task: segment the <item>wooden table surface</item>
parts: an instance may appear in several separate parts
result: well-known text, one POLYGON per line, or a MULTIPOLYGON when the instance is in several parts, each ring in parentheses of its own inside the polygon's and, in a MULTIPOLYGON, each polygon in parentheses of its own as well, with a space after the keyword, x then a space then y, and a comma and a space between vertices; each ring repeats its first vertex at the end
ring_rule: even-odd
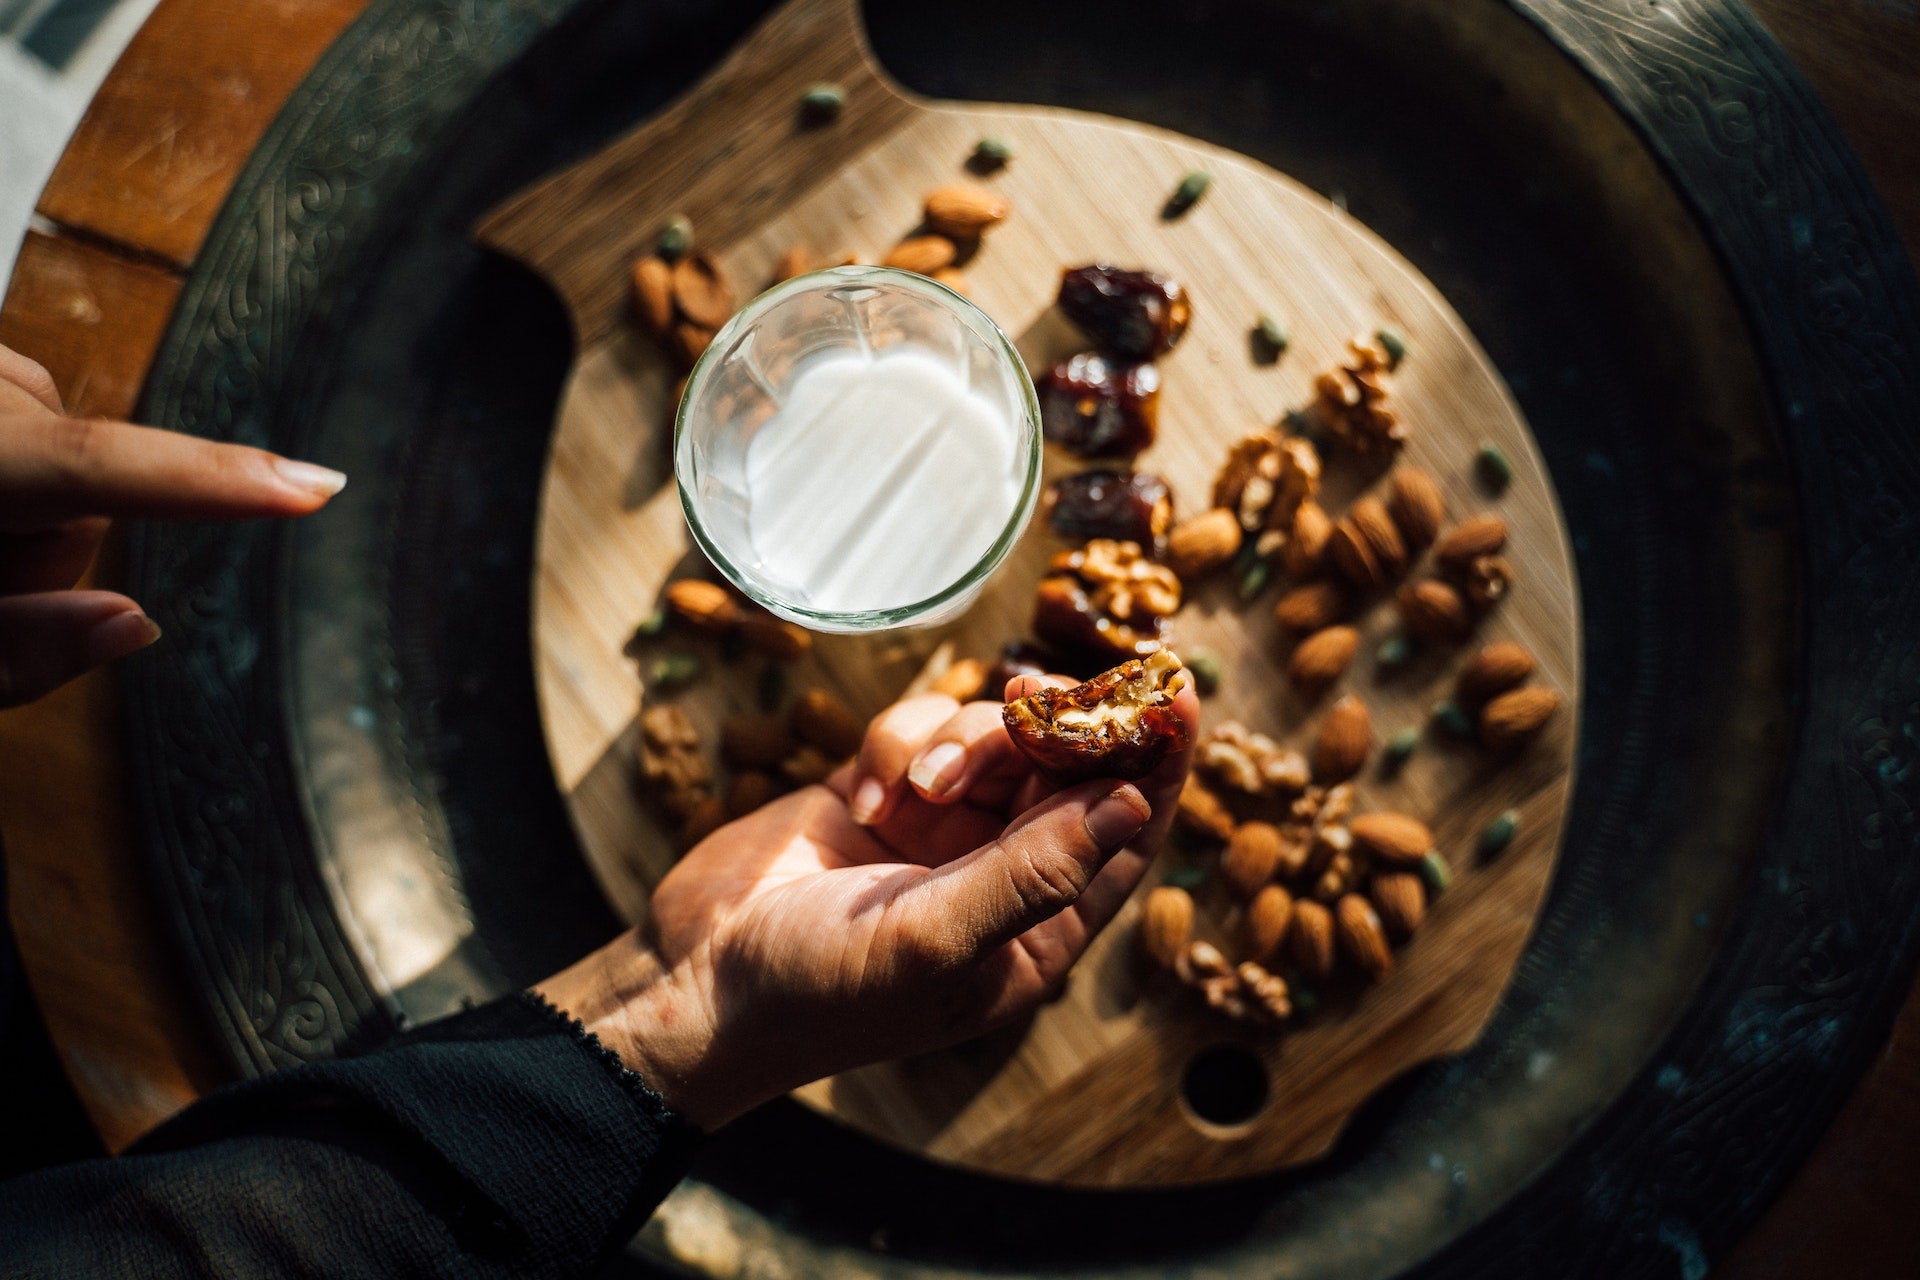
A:
MULTIPOLYGON (((183 281, 237 172, 288 94, 367 0, 164 0, 104 84, 38 204, 50 229, 29 231, 0 318, 0 341, 37 357, 53 374, 72 411, 114 417, 130 414, 183 281)), ((120 761, 118 692, 111 673, 91 676, 32 706, 0 715, 0 826, 6 836, 14 933, 50 1033, 93 1123, 115 1150, 229 1075, 179 973, 134 846, 120 761)), ((1909 1204, 1920 1177, 1920 984, 1916 984, 1886 1046, 1812 1156, 1715 1273, 1750 1280, 1813 1274, 1890 1275, 1920 1273, 1920 1220, 1909 1204)), ((1883 194, 1911 254, 1920 241, 1920 6, 1868 0, 1748 0, 1825 98, 1883 194)), ((117 572, 110 553, 92 574, 110 586, 117 572)))

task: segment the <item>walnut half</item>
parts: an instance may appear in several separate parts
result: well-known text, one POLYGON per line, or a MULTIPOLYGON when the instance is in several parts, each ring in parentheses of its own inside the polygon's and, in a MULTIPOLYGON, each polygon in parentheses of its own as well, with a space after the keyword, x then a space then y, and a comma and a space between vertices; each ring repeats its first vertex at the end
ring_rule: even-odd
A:
POLYGON ((1168 755, 1190 744, 1188 726, 1173 708, 1174 697, 1183 686, 1181 663, 1170 651, 1163 649, 1145 659, 1130 661, 1070 689, 1048 688, 1005 706, 1002 720, 1015 745, 1052 781, 1063 786, 1097 777, 1136 779, 1149 775, 1168 755))

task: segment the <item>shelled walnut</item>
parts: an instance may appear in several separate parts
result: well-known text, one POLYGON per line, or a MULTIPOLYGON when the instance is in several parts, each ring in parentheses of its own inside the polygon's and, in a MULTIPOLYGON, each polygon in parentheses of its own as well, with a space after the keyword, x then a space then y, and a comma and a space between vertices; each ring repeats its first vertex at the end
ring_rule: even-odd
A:
POLYGON ((1310 412, 1325 427, 1330 438, 1362 458, 1383 459, 1396 455, 1406 442, 1408 433, 1388 403, 1392 358, 1376 338, 1357 337, 1349 341, 1349 358, 1314 380, 1315 397, 1310 412))
POLYGON ((713 794, 714 773, 691 717, 675 704, 660 704, 648 708, 640 717, 639 765, 642 778, 667 812, 683 820, 713 794))
POLYGON ((1205 775, 1224 786, 1249 795, 1291 794, 1300 792, 1309 782, 1310 770, 1304 754, 1282 746, 1266 735, 1252 732, 1238 721, 1223 721, 1204 734, 1196 748, 1195 765, 1205 775))
POLYGON ((1270 530, 1289 535, 1301 505, 1316 498, 1322 473, 1319 455, 1310 442, 1268 428, 1246 436, 1231 449, 1213 486, 1212 506, 1232 511, 1246 532, 1270 530))
POLYGON ((1032 629, 1040 638, 1059 648, 1121 660, 1147 656, 1164 646, 1166 618, 1179 608, 1182 596, 1181 582, 1171 569, 1147 559, 1138 543, 1095 538, 1082 548, 1056 554, 1049 565, 1052 571, 1038 589, 1032 629))

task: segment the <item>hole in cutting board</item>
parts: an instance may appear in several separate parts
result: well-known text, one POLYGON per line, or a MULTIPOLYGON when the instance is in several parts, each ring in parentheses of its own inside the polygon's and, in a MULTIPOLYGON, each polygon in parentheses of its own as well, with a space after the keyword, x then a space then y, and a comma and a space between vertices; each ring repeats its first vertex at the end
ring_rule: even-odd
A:
POLYGON ((1181 1078, 1180 1097, 1191 1118, 1204 1130, 1210 1132, 1244 1125, 1257 1116, 1269 1100, 1270 1086, 1266 1066, 1253 1051, 1239 1044, 1219 1044, 1203 1050, 1188 1061, 1181 1078))

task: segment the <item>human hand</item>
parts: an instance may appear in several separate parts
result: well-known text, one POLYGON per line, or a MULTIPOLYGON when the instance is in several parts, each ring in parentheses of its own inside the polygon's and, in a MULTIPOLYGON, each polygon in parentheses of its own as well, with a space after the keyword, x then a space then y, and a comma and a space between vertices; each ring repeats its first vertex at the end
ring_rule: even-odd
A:
MULTIPOLYGON (((696 846, 661 883, 652 898, 651 939, 635 930, 538 988, 548 999, 581 1020, 677 1108, 708 1130, 800 1084, 858 1065, 944 1047, 1035 1009, 1064 984, 1070 968, 1137 886, 1171 824, 1189 753, 1172 756, 1138 786, 1101 779, 1056 792, 1035 774, 1001 727, 1000 704, 927 695, 896 703, 870 725, 860 756, 823 784, 793 793, 723 828, 696 846)), ((1189 688, 1174 705, 1196 732, 1199 704, 1189 688)), ((1025 676, 1009 684, 1010 698, 1038 687, 1025 676)))
POLYGON ((0 345, 0 709, 31 701, 84 672, 143 648, 158 638, 160 630, 131 598, 113 592, 74 590, 113 518, 234 519, 309 515, 343 487, 346 478, 335 471, 256 450, 123 423, 67 417, 51 376, 35 362, 0 345))

